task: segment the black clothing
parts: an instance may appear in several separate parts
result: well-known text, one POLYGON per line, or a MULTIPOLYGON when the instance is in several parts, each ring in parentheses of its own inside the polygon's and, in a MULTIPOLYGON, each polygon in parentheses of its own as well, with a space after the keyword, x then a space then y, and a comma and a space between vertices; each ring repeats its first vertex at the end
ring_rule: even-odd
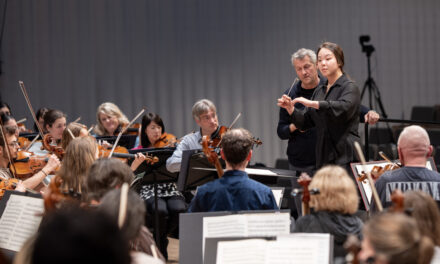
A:
POLYGON ((306 130, 315 126, 317 131, 316 152, 316 166, 318 169, 324 165, 329 164, 335 164, 344 166, 356 160, 356 155, 353 143, 360 140, 358 133, 360 98, 360 93, 358 88, 355 83, 347 78, 346 75, 342 75, 326 93, 328 80, 324 85, 319 85, 312 96, 312 100, 319 101, 319 109, 309 108, 305 108, 303 112, 296 107, 291 117, 291 121, 301 130, 306 130))
MULTIPOLYGON (((290 164, 296 167, 304 168, 305 167, 315 166, 316 160, 315 156, 316 134, 316 128, 311 128, 303 132, 298 129, 291 133, 289 126, 292 123, 291 118, 286 109, 280 107, 279 116, 279 120, 277 128, 277 133, 280 139, 284 140, 288 139, 287 155, 290 164)), ((316 88, 310 89, 301 88, 302 82, 298 81, 293 87, 286 90, 283 94, 287 94, 292 99, 299 97, 303 97, 310 100, 316 88)), ((300 110, 304 110, 304 105, 298 103, 294 106, 300 110)), ((324 84, 326 78, 320 78, 320 84, 324 84)))
POLYGON ((334 257, 341 257, 346 255, 347 253, 343 247, 343 244, 346 240, 348 234, 355 234, 360 240, 362 237, 362 229, 363 223, 358 217, 351 215, 343 215, 338 213, 325 211, 319 211, 302 217, 297 220, 294 232, 299 233, 328 233, 334 236, 334 257))

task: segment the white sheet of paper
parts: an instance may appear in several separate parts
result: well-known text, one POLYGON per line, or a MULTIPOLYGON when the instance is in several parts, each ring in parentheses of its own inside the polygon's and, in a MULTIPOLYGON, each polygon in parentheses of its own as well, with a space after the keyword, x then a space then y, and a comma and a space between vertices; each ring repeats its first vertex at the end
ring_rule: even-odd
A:
POLYGON ((262 239, 247 239, 249 240, 227 241, 221 241, 218 243, 217 252, 216 263, 219 264, 265 264, 267 241, 262 239))
POLYGON ((284 236, 278 236, 276 241, 282 244, 293 245, 292 249, 290 249, 294 257, 295 263, 313 264, 330 263, 330 251, 333 250, 330 246, 331 245, 330 241, 331 237, 330 234, 312 233, 294 233, 284 236))
POLYGON ((265 169, 260 169, 246 168, 245 170, 248 174, 253 175, 269 175, 276 176, 277 174, 269 170, 265 169))
POLYGON ((0 221, 0 248, 7 249, 13 251, 19 251, 24 242, 37 231, 42 218, 42 214, 44 211, 44 206, 43 199, 11 194, 0 221))
POLYGON ((285 190, 281 189, 272 189, 271 187, 271 190, 277 204, 278 208, 280 208, 282 199, 283 191, 285 190))

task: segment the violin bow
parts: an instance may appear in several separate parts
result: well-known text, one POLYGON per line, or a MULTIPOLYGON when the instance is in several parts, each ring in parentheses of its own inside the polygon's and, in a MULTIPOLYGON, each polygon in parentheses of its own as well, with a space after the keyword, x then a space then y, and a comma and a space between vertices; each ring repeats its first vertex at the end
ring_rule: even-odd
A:
POLYGON ((15 122, 18 124, 23 123, 27 121, 27 118, 23 118, 17 121, 15 122))
POLYGON ((30 101, 25 87, 23 81, 18 81, 19 85, 24 96, 29 109, 31 113, 33 119, 38 129, 40 136, 43 140, 44 137, 44 134, 42 129, 37 119, 34 111, 30 101))
MULTIPOLYGON (((228 128, 229 131, 235 124, 241 116, 241 112, 239 112, 228 128)), ((216 147, 220 146, 221 142, 222 142, 222 138, 220 138, 220 140, 216 146, 216 147)))
POLYGON ((366 161, 362 151, 360 145, 356 140, 354 143, 354 145, 356 150, 359 157, 361 161, 363 171, 366 173, 368 181, 372 190, 372 194, 377 206, 378 210, 379 211, 383 211, 383 207, 379 197, 376 189, 374 185, 374 182, 369 171, 367 171, 366 166, 366 161))
POLYGON ((38 134, 29 144, 25 149, 25 151, 28 151, 33 144, 37 141, 40 136, 40 134, 38 134))
POLYGON ((15 166, 15 165, 12 161, 12 159, 11 154, 9 149, 9 145, 6 138, 6 132, 4 128, 3 122, 0 117, 0 122, 2 138, 3 138, 4 144, 8 158, 8 159, 10 163, 14 167, 14 171, 12 172, 11 172, 14 178, 16 178, 15 171, 16 171, 15 166))
POLYGON ((123 226, 123 225, 125 221, 127 211, 127 207, 128 195, 129 187, 128 183, 123 183, 120 194, 120 201, 118 219, 118 226, 121 230, 123 226))
POLYGON ((387 157, 383 151, 379 151, 379 155, 385 160, 390 163, 394 165, 394 166, 401 167, 398 163, 392 161, 387 157))
POLYGON ((122 135, 127 129, 129 127, 144 113, 145 109, 144 107, 134 118, 133 118, 127 126, 120 131, 114 144, 113 145, 113 146, 110 153, 109 154, 108 158, 111 158, 116 147, 122 135))
POLYGON ((72 123, 76 123, 81 120, 81 116, 79 117, 72 122, 72 123))

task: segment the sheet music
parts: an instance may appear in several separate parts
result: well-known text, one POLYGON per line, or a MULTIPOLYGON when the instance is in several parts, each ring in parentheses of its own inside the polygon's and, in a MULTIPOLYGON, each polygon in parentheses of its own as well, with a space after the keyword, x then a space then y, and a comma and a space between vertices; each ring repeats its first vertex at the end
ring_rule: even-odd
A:
POLYGON ((280 189, 281 188, 277 189, 271 188, 272 193, 274 197, 278 207, 279 208, 281 207, 282 197, 284 192, 284 188, 280 189))
POLYGON ((37 231, 42 218, 42 214, 44 211, 44 204, 42 199, 12 194, 9 199, 0 221, 0 248, 7 249, 13 251, 19 251, 24 242, 37 231))
POLYGON ((218 244, 216 263, 219 264, 265 264, 266 254, 267 241, 262 239, 246 239, 248 240, 228 241, 220 241, 218 244))
POLYGON ((282 243, 280 244, 294 245, 294 247, 290 249, 294 257, 295 263, 314 264, 329 263, 333 256, 332 236, 330 234, 312 233, 295 233, 284 236, 278 236, 276 241, 282 243))
POLYGON ((260 169, 246 168, 245 170, 248 174, 253 175, 266 175, 277 176, 277 173, 271 171, 266 169, 260 169))
POLYGON ((269 241, 262 239, 249 239, 234 241, 219 241, 217 251, 217 263, 226 264, 275 264, 293 264, 297 263, 306 264, 315 264, 330 263, 332 254, 331 237, 329 234, 308 234, 297 233, 278 237, 276 241, 269 241))
POLYGON ((208 236, 212 238, 219 237, 241 237, 258 236, 265 237, 276 236, 282 234, 290 234, 290 213, 257 213, 255 214, 240 214, 223 216, 207 217, 203 217, 203 233, 202 240, 203 242, 202 251, 204 255, 205 247, 205 240, 208 236))

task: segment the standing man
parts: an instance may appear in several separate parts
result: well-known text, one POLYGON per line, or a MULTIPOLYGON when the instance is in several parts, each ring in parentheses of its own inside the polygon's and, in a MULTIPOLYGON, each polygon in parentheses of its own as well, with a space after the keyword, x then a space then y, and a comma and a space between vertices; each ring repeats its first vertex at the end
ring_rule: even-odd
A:
POLYGON ((190 205, 188 212, 194 212, 227 211, 260 210, 278 209, 275 199, 270 188, 260 183, 249 178, 245 169, 251 158, 253 142, 251 134, 246 129, 232 129, 224 134, 222 138, 222 144, 221 155, 226 163, 226 171, 222 178, 207 183, 198 188, 197 192, 190 205))
POLYGON ((172 156, 167 160, 166 165, 168 171, 172 172, 176 172, 180 171, 183 150, 201 149, 201 144, 200 144, 202 137, 206 135, 212 139, 219 136, 219 128, 218 119, 216 111, 216 106, 209 99, 203 99, 198 101, 193 105, 192 110, 192 114, 195 121, 200 128, 200 130, 194 133, 191 133, 183 137, 181 141, 177 146, 172 156))
MULTIPOLYGON (((405 128, 401 133, 398 140, 398 153, 400 161, 403 167, 399 169, 383 173, 375 184, 379 197, 384 208, 391 205, 391 195, 394 189, 399 189, 403 192, 411 190, 421 190, 431 195, 433 199, 440 203, 440 173, 426 168, 427 159, 431 156, 433 149, 428 134, 424 128, 416 125, 412 125, 405 128)), ((373 199, 371 211, 374 211, 378 208, 373 199)))
MULTIPOLYGON (((316 169, 316 157, 315 152, 317 134, 315 126, 309 129, 304 131, 299 130, 293 123, 289 114, 284 107, 280 107, 279 116, 279 120, 277 128, 277 133, 280 139, 284 140, 288 140, 287 154, 289 163, 289 169, 297 172, 297 177, 303 172, 307 172, 311 177, 316 169)), ((317 58, 315 52, 309 49, 301 48, 292 55, 291 60, 298 78, 296 78, 290 89, 287 89, 284 94, 288 95, 292 100, 298 97, 303 97, 310 100, 316 88, 326 83, 326 78, 318 75, 317 58)), ((360 118, 361 122, 367 122, 374 125, 379 119, 379 115, 373 110, 369 111, 367 107, 361 105, 360 118)), ((295 203, 298 215, 301 215, 301 197, 295 197, 295 203)), ((295 177, 292 181, 292 188, 301 188, 295 177)), ((294 107, 302 111, 305 106, 299 103, 294 107)))

